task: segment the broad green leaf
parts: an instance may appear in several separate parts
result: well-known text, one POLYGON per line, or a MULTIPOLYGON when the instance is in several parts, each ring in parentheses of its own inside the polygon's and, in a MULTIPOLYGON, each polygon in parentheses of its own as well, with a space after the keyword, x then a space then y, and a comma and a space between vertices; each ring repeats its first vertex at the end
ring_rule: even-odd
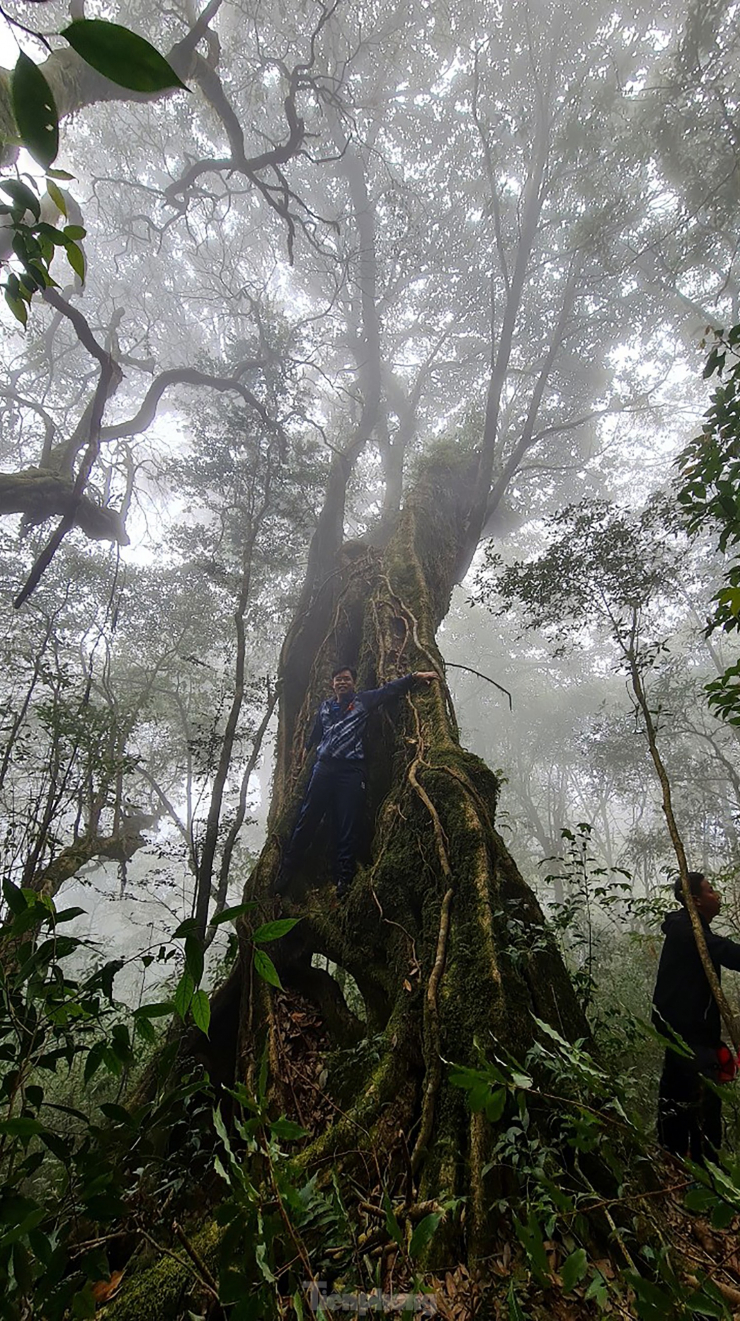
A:
POLYGON ((143 93, 154 93, 171 88, 187 89, 164 58, 147 40, 118 24, 99 19, 80 19, 71 24, 60 33, 84 60, 100 73, 118 85, 143 93))
POLYGON ((47 170, 47 177, 67 182, 74 180, 75 176, 64 170, 56 168, 47 170))
POLYGON ((79 907, 71 907, 55 914, 55 921, 57 924, 69 921, 81 915, 85 915, 86 911, 79 907))
POLYGON ((69 264, 75 273, 84 284, 85 274, 85 259, 81 248, 73 241, 68 241, 65 245, 65 250, 69 264))
POLYGON ((172 1001, 141 1005, 134 1013, 134 1017, 138 1019, 144 1018, 149 1019, 167 1016, 172 1014, 174 1010, 174 1006, 172 1001))
POLYGON ((296 1123, 283 1116, 272 1122, 270 1126, 270 1130, 273 1135, 282 1140, 298 1140, 308 1135, 306 1130, 296 1123))
POLYGON ((590 1283, 584 1295, 586 1299, 594 1299, 601 1310, 605 1308, 608 1297, 608 1287, 605 1278, 601 1273, 597 1271, 590 1283))
POLYGON ((207 1036, 209 1028, 211 1014, 209 997, 204 990, 198 988, 193 995, 190 1007, 194 1021, 197 1027, 207 1036))
POLYGON ((27 324, 28 314, 26 305, 21 298, 15 296, 6 288, 4 295, 6 303, 12 313, 24 328, 27 324))
POLYGON ((278 939, 290 932, 300 919, 290 918, 284 918, 269 922, 259 927, 252 935, 252 940, 256 943, 267 943, 278 939))
POLYGON ((87 230, 82 226, 73 224, 69 224, 64 227, 63 232, 66 238, 74 241, 78 241, 86 237, 87 230))
POLYGON ((195 985, 199 984, 202 978, 204 967, 204 955, 202 943, 196 935, 188 935, 185 939, 185 959, 186 967, 192 978, 195 985))
POLYGON ((192 917, 181 922, 172 935, 172 939, 180 939, 192 935, 197 935, 198 931, 198 923, 196 917, 192 917))
POLYGON ((12 74, 11 82, 13 109, 19 133, 24 145, 37 162, 47 169, 58 153, 58 116, 52 92, 43 74, 36 64, 21 51, 12 74))
POLYGON ((85 1083, 89 1082, 103 1061, 106 1045, 105 1041, 98 1041, 89 1050, 85 1063, 84 1074, 84 1079, 85 1083))
POLYGON ((10 880, 5 879, 3 883, 3 896, 10 911, 14 914, 18 914, 25 911, 29 904, 21 889, 15 885, 10 880))
POLYGON ((133 1062, 133 1054, 129 1035, 127 1027, 123 1024, 117 1024, 112 1028, 111 1047, 115 1055, 120 1059, 123 1064, 129 1064, 133 1062))
POLYGON ((13 1192, 8 1189, 0 1202, 0 1225, 15 1225, 21 1223, 38 1208, 38 1203, 31 1199, 13 1192))
POLYGON ((121 1124, 125 1126, 130 1126, 134 1123, 134 1119, 130 1112, 122 1106, 112 1102, 100 1104, 100 1111, 112 1122, 121 1124))
POLYGON ((432 1238, 442 1218, 441 1213, 431 1213, 423 1218, 415 1228, 412 1234, 409 1246, 409 1255, 412 1260, 416 1260, 432 1238))
POLYGON ((41 1140, 46 1146, 57 1158, 62 1163, 66 1165, 70 1159, 71 1151, 69 1141, 64 1139, 60 1135, 46 1131, 40 1134, 41 1140))
POLYGON ((135 1032, 144 1041, 148 1044, 153 1044, 156 1040, 156 1032, 150 1020, 146 1018, 138 1018, 135 1023, 135 1032))
POLYGON ((534 1210, 530 1210, 526 1225, 514 1216, 515 1229, 518 1238, 524 1248, 536 1274, 540 1277, 541 1282, 548 1280, 550 1273, 550 1266, 544 1246, 543 1232, 534 1210))
POLYGON ((31 1117, 25 1116, 17 1116, 0 1121, 0 1134, 22 1138, 28 1138, 43 1133, 45 1127, 43 1123, 31 1117))
POLYGON ((184 1021, 191 1003, 195 989, 195 984, 191 975, 187 969, 183 973, 176 988, 174 996, 174 1007, 180 1018, 184 1021))
POLYGON ((83 1288, 74 1295, 71 1312, 76 1321, 88 1321, 95 1317, 96 1307, 96 1302, 95 1297, 92 1291, 92 1284, 88 1281, 83 1288))
POLYGON ((507 1094, 505 1089, 500 1088, 489 1094, 485 1102, 484 1108, 487 1119, 492 1123, 497 1123, 501 1118, 505 1108, 507 1094))
POLYGON ((252 910, 257 906, 256 901, 250 901, 224 909, 211 920, 210 925, 214 927, 226 922, 235 920, 240 916, 252 910))
POLYGON ((260 977, 271 985, 282 990, 282 986, 275 966, 267 954, 259 948, 255 949, 254 962, 255 970, 260 977))
POLYGON ((567 1293, 583 1280, 586 1274, 588 1265, 587 1254, 583 1248, 579 1248, 569 1255, 563 1263, 559 1271, 561 1277, 563 1290, 567 1293))
POLYGON ((37 195, 30 187, 16 179, 1 179, 0 188, 12 198, 14 211, 19 211, 21 215, 29 210, 37 221, 40 216, 40 201, 37 195))

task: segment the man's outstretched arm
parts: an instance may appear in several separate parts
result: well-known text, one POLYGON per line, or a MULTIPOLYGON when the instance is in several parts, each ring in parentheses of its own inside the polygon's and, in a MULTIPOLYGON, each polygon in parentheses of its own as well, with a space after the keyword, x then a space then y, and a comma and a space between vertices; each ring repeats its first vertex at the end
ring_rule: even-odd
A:
POLYGON ((722 966, 731 970, 740 971, 740 944, 726 937, 711 932, 705 932, 708 950, 713 962, 718 962, 722 966))
POLYGON ((418 683, 428 684, 439 679, 439 675, 434 671, 419 671, 389 682, 378 689, 364 690, 359 694, 366 709, 372 710, 391 701, 409 691, 418 683))

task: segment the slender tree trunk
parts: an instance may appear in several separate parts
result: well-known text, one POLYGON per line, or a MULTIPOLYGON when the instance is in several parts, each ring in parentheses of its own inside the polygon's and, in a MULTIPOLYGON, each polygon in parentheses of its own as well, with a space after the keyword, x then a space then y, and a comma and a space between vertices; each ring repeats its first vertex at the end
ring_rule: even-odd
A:
POLYGON ((723 991, 710 957, 702 924, 691 894, 687 861, 685 851, 673 810, 669 777, 659 751, 655 727, 645 690, 635 648, 631 645, 627 653, 631 685, 645 725, 650 752, 662 790, 662 805, 680 874, 685 906, 690 919, 698 953, 713 996, 736 1053, 740 1052, 740 1033, 735 1016, 723 991))

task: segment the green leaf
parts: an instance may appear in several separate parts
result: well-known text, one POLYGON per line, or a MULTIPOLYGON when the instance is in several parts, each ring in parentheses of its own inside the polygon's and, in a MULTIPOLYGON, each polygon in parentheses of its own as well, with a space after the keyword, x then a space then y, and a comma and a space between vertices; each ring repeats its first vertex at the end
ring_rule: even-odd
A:
POLYGON ((76 1293, 72 1301, 72 1317, 77 1321, 87 1321, 95 1316, 96 1308, 96 1302, 91 1283, 87 1281, 83 1289, 76 1293))
POLYGON ((84 1082, 88 1083, 99 1067, 102 1062, 106 1047, 105 1041, 98 1041, 90 1048, 85 1062, 84 1075, 84 1082))
POLYGON ((63 233, 66 238, 75 241, 85 239, 87 232, 83 226, 72 224, 64 226, 63 233))
POLYGON ((156 1042, 156 1032, 150 1020, 146 1018, 138 1018, 135 1023, 135 1033, 144 1041, 148 1044, 152 1044, 156 1042))
POLYGON ((122 1106, 112 1102, 102 1103, 99 1108, 104 1115, 113 1122, 129 1127, 135 1122, 133 1117, 129 1111, 122 1106))
POLYGON ((8 907, 11 913, 16 915, 25 911, 29 904, 21 889, 15 885, 10 880, 5 879, 3 883, 3 896, 8 907))
POLYGON ((45 1145, 61 1163, 65 1165, 69 1162, 71 1151, 69 1141, 54 1133, 47 1131, 40 1135, 42 1141, 45 1145))
POLYGON ((81 57, 95 69, 116 84, 138 92, 153 93, 172 88, 187 89, 161 54, 146 40, 121 25, 98 19, 82 19, 74 22, 60 33, 81 57))
POLYGON ((431 1240, 442 1218, 441 1213, 431 1213, 423 1218, 413 1231, 409 1246, 409 1255, 412 1260, 416 1260, 423 1250, 431 1240))
POLYGON ((32 1117, 24 1116, 18 1116, 0 1121, 0 1134, 22 1138, 28 1138, 43 1133, 45 1125, 32 1117))
POLYGON ((259 927, 252 935, 252 940, 256 943, 267 943, 278 939, 290 932, 300 919, 290 918, 284 918, 269 922, 259 927))
POLYGON ((260 977, 271 985, 279 989, 283 989, 276 969, 272 961, 269 956, 259 949, 255 949, 254 960, 254 964, 255 970, 260 977))
POLYGON ((279 1139, 289 1141, 298 1140, 309 1135, 307 1131, 299 1125, 283 1116, 272 1122, 270 1128, 271 1134, 279 1139))
POLYGON ((512 1280, 507 1293, 507 1302, 509 1321, 526 1321, 525 1315, 519 1303, 514 1283, 512 1280))
POLYGON ((737 1213, 737 1209, 728 1203, 719 1202, 713 1209, 711 1217, 711 1224, 714 1229, 723 1230, 728 1229, 737 1213))
POLYGON ((21 51, 12 74, 11 83, 13 109, 18 130, 24 145, 37 162, 47 169, 58 153, 58 116, 52 92, 43 74, 36 64, 21 51))
POLYGON ((550 1266, 544 1246, 543 1233, 534 1210, 530 1210, 526 1225, 514 1216, 516 1234, 525 1250, 532 1265, 541 1282, 547 1282, 550 1275, 550 1266))
POLYGON ((17 179, 1 179, 0 188, 13 199, 13 210, 22 214, 29 210, 37 221, 40 216, 40 202, 36 193, 30 188, 17 179))
POLYGON ((198 988, 193 995, 190 1007, 194 1021, 197 1027, 207 1036, 209 1028, 211 1014, 209 997, 204 990, 198 988))
POLYGON ((387 1193, 385 1193, 383 1199, 383 1205, 386 1215, 385 1225, 388 1233, 396 1243, 402 1252, 406 1250, 402 1231, 398 1221, 393 1211, 391 1202, 387 1193))
POLYGON ((176 988, 174 996, 174 1006, 177 1013, 184 1022, 188 1009, 192 1001, 195 990, 195 984, 191 975, 187 969, 183 973, 176 988))
POLYGON ((497 1123, 501 1118, 505 1107, 507 1094, 505 1089, 500 1089, 496 1090, 487 1097, 484 1107, 487 1119, 492 1123, 497 1123))
POLYGON ((240 916, 252 910, 257 906, 256 901, 250 901, 224 909, 210 921, 210 925, 213 927, 220 925, 228 921, 234 921, 240 916))
POLYGON ((172 1001, 168 1001, 142 1005, 134 1012, 135 1019, 144 1018, 149 1019, 163 1017, 170 1015, 174 1012, 174 1006, 172 1001))
POLYGON ((172 939, 180 939, 192 935, 198 935, 198 923, 196 917, 192 917, 181 922, 172 935, 172 939))
POLYGON ((55 919, 56 924, 69 921, 81 915, 85 915, 86 911, 79 907, 71 907, 55 914, 55 919))
POLYGON ((584 1296, 587 1300, 594 1299, 600 1309, 604 1310, 608 1297, 608 1287, 605 1279, 601 1272, 597 1271, 587 1289, 584 1296))
POLYGON ((199 984, 202 978, 204 967, 204 955, 202 943, 196 935, 188 935, 185 939, 185 959, 186 967, 192 978, 195 986, 199 984))
POLYGON ((583 1248, 579 1248, 569 1255, 563 1263, 559 1271, 564 1292, 568 1293, 582 1281, 586 1274, 588 1265, 587 1254, 583 1248))
POLYGON ((74 241, 68 241, 65 245, 65 250, 69 264, 75 273, 84 284, 85 274, 85 259, 81 248, 74 241))
POLYGON ((47 176, 56 179, 67 182, 74 180, 75 176, 64 170, 56 168, 47 170, 47 176))

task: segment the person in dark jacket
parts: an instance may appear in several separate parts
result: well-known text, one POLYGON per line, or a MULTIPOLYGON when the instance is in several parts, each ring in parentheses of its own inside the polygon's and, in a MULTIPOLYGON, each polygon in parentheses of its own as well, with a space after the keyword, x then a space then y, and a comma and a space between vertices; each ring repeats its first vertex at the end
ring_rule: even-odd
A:
MULTIPOLYGON (((702 966, 679 878, 673 892, 683 906, 680 911, 668 914, 662 927, 666 939, 661 953, 653 1001, 653 1024, 668 1041, 674 1032, 692 1051, 691 1059, 666 1048, 658 1101, 658 1138, 663 1147, 674 1154, 701 1164, 705 1158, 717 1161, 722 1138, 721 1100, 717 1092, 705 1085, 705 1080, 715 1083, 722 1081, 718 1051, 723 1050, 720 1013, 702 966)), ((720 911, 720 897, 702 873, 692 872, 688 874, 692 898, 699 914, 709 954, 719 980, 722 967, 740 971, 740 944, 711 932, 710 924, 720 911)))
POLYGON ((365 729, 371 713, 409 691, 418 684, 428 684, 438 679, 436 672, 417 672, 392 681, 380 688, 360 691, 355 690, 356 669, 341 665, 332 674, 333 698, 324 701, 318 711, 307 741, 307 750, 317 746, 316 760, 295 827, 285 852, 276 888, 289 883, 291 874, 309 846, 322 819, 329 815, 333 827, 334 865, 337 894, 342 898, 354 877, 365 794, 365 729))

